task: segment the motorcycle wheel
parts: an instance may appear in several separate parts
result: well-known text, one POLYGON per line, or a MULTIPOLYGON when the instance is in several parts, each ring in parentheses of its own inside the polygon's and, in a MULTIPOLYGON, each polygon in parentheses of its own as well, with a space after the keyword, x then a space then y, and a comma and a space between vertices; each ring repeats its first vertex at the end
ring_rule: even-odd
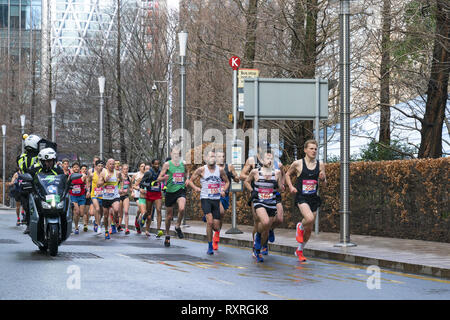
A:
POLYGON ((51 224, 49 225, 48 234, 48 241, 49 251, 51 256, 56 256, 58 252, 59 237, 59 233, 58 224, 51 224))

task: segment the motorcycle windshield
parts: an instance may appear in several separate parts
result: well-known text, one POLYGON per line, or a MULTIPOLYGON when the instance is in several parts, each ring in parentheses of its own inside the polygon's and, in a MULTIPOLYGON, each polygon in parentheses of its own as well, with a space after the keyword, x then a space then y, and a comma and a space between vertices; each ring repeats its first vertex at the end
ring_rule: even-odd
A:
POLYGON ((62 201, 62 196, 66 187, 67 182, 67 178, 65 174, 56 175, 52 175, 38 174, 38 186, 39 192, 44 201, 50 203, 58 203, 62 201))

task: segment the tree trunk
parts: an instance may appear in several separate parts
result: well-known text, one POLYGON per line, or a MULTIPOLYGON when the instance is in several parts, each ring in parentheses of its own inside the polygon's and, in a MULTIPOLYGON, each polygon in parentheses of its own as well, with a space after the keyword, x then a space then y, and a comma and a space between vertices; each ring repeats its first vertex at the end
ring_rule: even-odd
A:
POLYGON ((382 18, 383 18, 382 32, 381 51, 380 81, 380 125, 379 142, 389 146, 390 144, 390 93, 389 89, 390 81, 390 40, 391 18, 391 0, 383 0, 382 18))
POLYGON ((442 156, 442 129, 448 95, 448 85, 450 66, 450 56, 449 52, 450 44, 450 5, 448 0, 437 0, 436 23, 436 28, 430 79, 428 84, 426 108, 421 131, 421 142, 418 155, 419 158, 437 158, 442 156))
POLYGON ((117 37, 117 52, 116 57, 117 89, 117 95, 116 93, 119 122, 119 130, 120 152, 120 159, 122 163, 127 163, 127 152, 125 140, 124 116, 123 111, 122 100, 121 77, 121 49, 120 51, 121 43, 121 26, 120 13, 121 7, 120 0, 117 0, 117 26, 118 30, 117 37))

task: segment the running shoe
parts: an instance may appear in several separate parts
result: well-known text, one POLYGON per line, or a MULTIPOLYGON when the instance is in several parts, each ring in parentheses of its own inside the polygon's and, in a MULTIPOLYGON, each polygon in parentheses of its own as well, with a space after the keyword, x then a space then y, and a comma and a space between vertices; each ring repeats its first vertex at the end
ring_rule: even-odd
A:
POLYGON ((308 260, 304 257, 303 253, 304 252, 297 249, 295 252, 295 254, 298 258, 300 262, 304 262, 308 260))
POLYGON ((130 233, 129 229, 126 229, 125 231, 125 235, 131 234, 130 233))
POLYGON ((94 232, 97 232, 98 228, 98 226, 94 220, 94 232))
POLYGON ((268 247, 268 245, 267 244, 263 246, 262 245, 261 254, 264 255, 268 255, 268 250, 269 252, 268 247))
POLYGON ((88 225, 84 225, 83 231, 86 232, 88 231, 88 225))
POLYGON ((122 225, 118 225, 117 230, 118 232, 122 232, 123 230, 121 226, 122 225))
POLYGON ((219 231, 215 231, 213 238, 213 244, 212 242, 213 250, 218 250, 218 246, 220 239, 220 233, 219 231))
POLYGON ((164 243, 165 247, 170 247, 170 236, 166 236, 165 239, 164 243))
POLYGON ((111 225, 111 234, 113 234, 117 233, 116 227, 113 223, 113 225, 111 225))
POLYGON ((77 235, 79 234, 79 230, 77 229, 75 229, 74 234, 77 235))
POLYGON ((145 225, 146 219, 145 214, 139 223, 140 223, 140 228, 143 229, 145 225))
POLYGON ((275 236, 274 231, 272 228, 270 231, 269 229, 269 234, 268 241, 272 243, 275 241, 275 236))
POLYGON ((258 250, 258 252, 261 248, 261 234, 257 232, 255 236, 254 246, 255 250, 258 250))
POLYGON ((303 239, 304 232, 303 228, 302 223, 299 222, 296 227, 296 238, 297 242, 302 243, 303 243, 304 240, 303 239))
POLYGON ((161 230, 159 230, 156 236, 157 239, 158 237, 158 239, 163 235, 163 231, 161 230))
POLYGON ((20 226, 21 224, 20 218, 17 218, 16 226, 20 226))
POLYGON ((178 236, 180 239, 184 238, 184 236, 182 232, 181 228, 176 228, 175 226, 175 231, 176 231, 178 236))
POLYGON ((209 255, 213 255, 214 253, 213 247, 212 244, 208 243, 208 247, 207 254, 209 255))
POLYGON ((110 239, 110 234, 107 230, 105 233, 105 240, 110 239))
POLYGON ((138 217, 136 217, 135 223, 135 227, 138 234, 142 233, 141 232, 140 227, 138 220, 138 217))
POLYGON ((260 250, 258 250, 254 249, 253 252, 252 256, 253 254, 253 256, 257 261, 258 262, 264 262, 264 258, 263 258, 261 253, 260 250))

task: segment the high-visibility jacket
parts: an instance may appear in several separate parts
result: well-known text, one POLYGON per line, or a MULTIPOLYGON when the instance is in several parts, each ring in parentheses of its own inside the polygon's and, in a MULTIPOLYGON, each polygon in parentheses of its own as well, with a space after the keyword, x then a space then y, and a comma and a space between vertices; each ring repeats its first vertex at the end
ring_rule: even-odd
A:
POLYGON ((37 156, 32 157, 26 153, 22 153, 17 159, 17 163, 21 174, 28 172, 27 171, 36 165, 40 166, 40 163, 37 156))

